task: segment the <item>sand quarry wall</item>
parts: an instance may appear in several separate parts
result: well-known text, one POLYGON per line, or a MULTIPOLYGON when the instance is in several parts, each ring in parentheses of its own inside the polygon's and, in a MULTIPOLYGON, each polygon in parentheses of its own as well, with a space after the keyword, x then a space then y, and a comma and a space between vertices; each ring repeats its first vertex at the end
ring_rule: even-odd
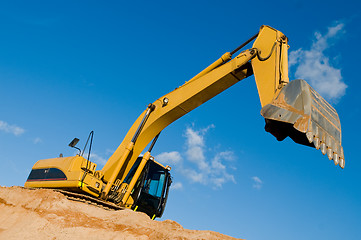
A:
POLYGON ((142 213, 129 210, 113 211, 103 209, 89 204, 68 200, 65 196, 60 193, 45 189, 30 190, 20 187, 0 187, 0 239, 84 239, 88 240, 95 239, 191 239, 236 239, 216 232, 209 231, 187 230, 175 221, 168 220, 162 221, 153 221, 146 215, 142 213))

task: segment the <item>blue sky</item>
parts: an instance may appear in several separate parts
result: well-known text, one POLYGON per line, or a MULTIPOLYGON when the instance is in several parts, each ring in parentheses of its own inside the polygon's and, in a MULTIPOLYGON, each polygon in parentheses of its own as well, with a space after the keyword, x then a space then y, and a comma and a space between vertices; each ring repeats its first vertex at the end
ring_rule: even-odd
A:
POLYGON ((353 1, 305 1, 293 0, 285 2, 257 1, 151 1, 110 1, 106 3, 98 1, 13 1, 0 4, 0 186, 23 185, 33 164, 40 159, 56 157, 62 152, 66 157, 75 153, 67 145, 75 136, 81 139, 80 145, 84 144, 89 131, 95 130, 92 160, 101 166, 117 147, 133 122, 149 103, 181 85, 227 51, 231 51, 258 31, 259 27, 265 23, 288 35, 290 48, 290 79, 304 78, 337 108, 341 120, 346 165, 344 170, 336 166, 317 150, 296 144, 288 139, 280 143, 264 130, 264 121, 260 114, 260 104, 253 76, 244 80, 177 121, 164 130, 152 153, 162 162, 168 161, 173 167, 174 182, 163 219, 173 219, 189 229, 217 231, 235 237, 251 239, 359 239, 361 214, 361 165, 359 160, 360 112, 359 40, 361 36, 360 19, 360 4, 353 1))

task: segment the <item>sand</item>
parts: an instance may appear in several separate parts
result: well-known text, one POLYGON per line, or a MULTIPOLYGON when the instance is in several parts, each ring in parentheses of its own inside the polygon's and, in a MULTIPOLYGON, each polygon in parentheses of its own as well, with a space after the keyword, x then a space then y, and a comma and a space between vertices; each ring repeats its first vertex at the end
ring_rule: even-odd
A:
POLYGON ((59 240, 64 239, 84 239, 88 240, 97 239, 122 239, 126 240, 137 239, 208 239, 236 239, 216 232, 210 231, 188 230, 183 228, 180 224, 171 220, 157 221, 151 220, 148 216, 143 213, 128 210, 112 211, 84 203, 69 200, 61 193, 46 189, 40 189, 32 190, 19 187, 0 187, 0 239, 55 239, 59 240))

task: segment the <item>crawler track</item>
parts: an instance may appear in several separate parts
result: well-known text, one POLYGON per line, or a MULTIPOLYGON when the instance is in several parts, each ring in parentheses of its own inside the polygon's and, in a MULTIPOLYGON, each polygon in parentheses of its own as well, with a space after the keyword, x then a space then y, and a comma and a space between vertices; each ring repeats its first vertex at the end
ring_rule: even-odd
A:
MULTIPOLYGON (((125 208, 118 205, 95 198, 84 194, 71 192, 59 189, 50 189, 52 190, 58 192, 62 194, 68 199, 74 201, 82 202, 108 210, 113 211, 122 210, 125 208)), ((31 190, 42 189, 48 189, 50 188, 26 188, 31 190)))
POLYGON ((103 208, 103 209, 116 211, 118 210, 122 210, 125 208, 112 203, 103 201, 93 197, 86 195, 78 193, 71 192, 63 190, 57 189, 53 189, 53 190, 61 193, 66 196, 69 200, 82 202, 99 207, 103 208))

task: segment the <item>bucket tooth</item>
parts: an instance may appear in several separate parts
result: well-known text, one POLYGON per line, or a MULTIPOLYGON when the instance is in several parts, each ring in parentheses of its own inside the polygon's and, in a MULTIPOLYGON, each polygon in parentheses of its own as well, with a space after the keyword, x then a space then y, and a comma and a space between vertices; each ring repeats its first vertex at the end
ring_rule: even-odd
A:
POLYGON ((317 150, 320 148, 320 139, 317 137, 315 137, 313 141, 314 145, 317 150))
POLYGON ((336 110, 324 99, 304 80, 299 79, 291 81, 281 89, 277 96, 268 104, 264 105, 261 111, 261 115, 265 118, 266 124, 265 129, 273 135, 280 141, 288 137, 290 137, 294 142, 321 150, 324 156, 327 152, 328 159, 333 159, 336 153, 336 161, 341 167, 344 166, 344 157, 341 142, 341 124, 336 110))
POLYGON ((338 165, 340 163, 340 159, 338 158, 334 158, 333 160, 335 165, 338 165))
POLYGON ((330 161, 331 160, 333 159, 333 152, 331 148, 327 148, 327 155, 330 161))
POLYGON ((313 133, 311 132, 307 132, 306 135, 307 138, 310 144, 311 143, 313 142, 313 133))
POLYGON ((323 141, 320 146, 321 151, 324 156, 326 153, 326 145, 323 141))
POLYGON ((333 155, 333 161, 335 162, 340 161, 338 160, 339 158, 338 154, 334 152, 333 155))
POLYGON ((344 158, 340 158, 339 160, 339 164, 342 169, 343 169, 345 165, 345 161, 344 158))

